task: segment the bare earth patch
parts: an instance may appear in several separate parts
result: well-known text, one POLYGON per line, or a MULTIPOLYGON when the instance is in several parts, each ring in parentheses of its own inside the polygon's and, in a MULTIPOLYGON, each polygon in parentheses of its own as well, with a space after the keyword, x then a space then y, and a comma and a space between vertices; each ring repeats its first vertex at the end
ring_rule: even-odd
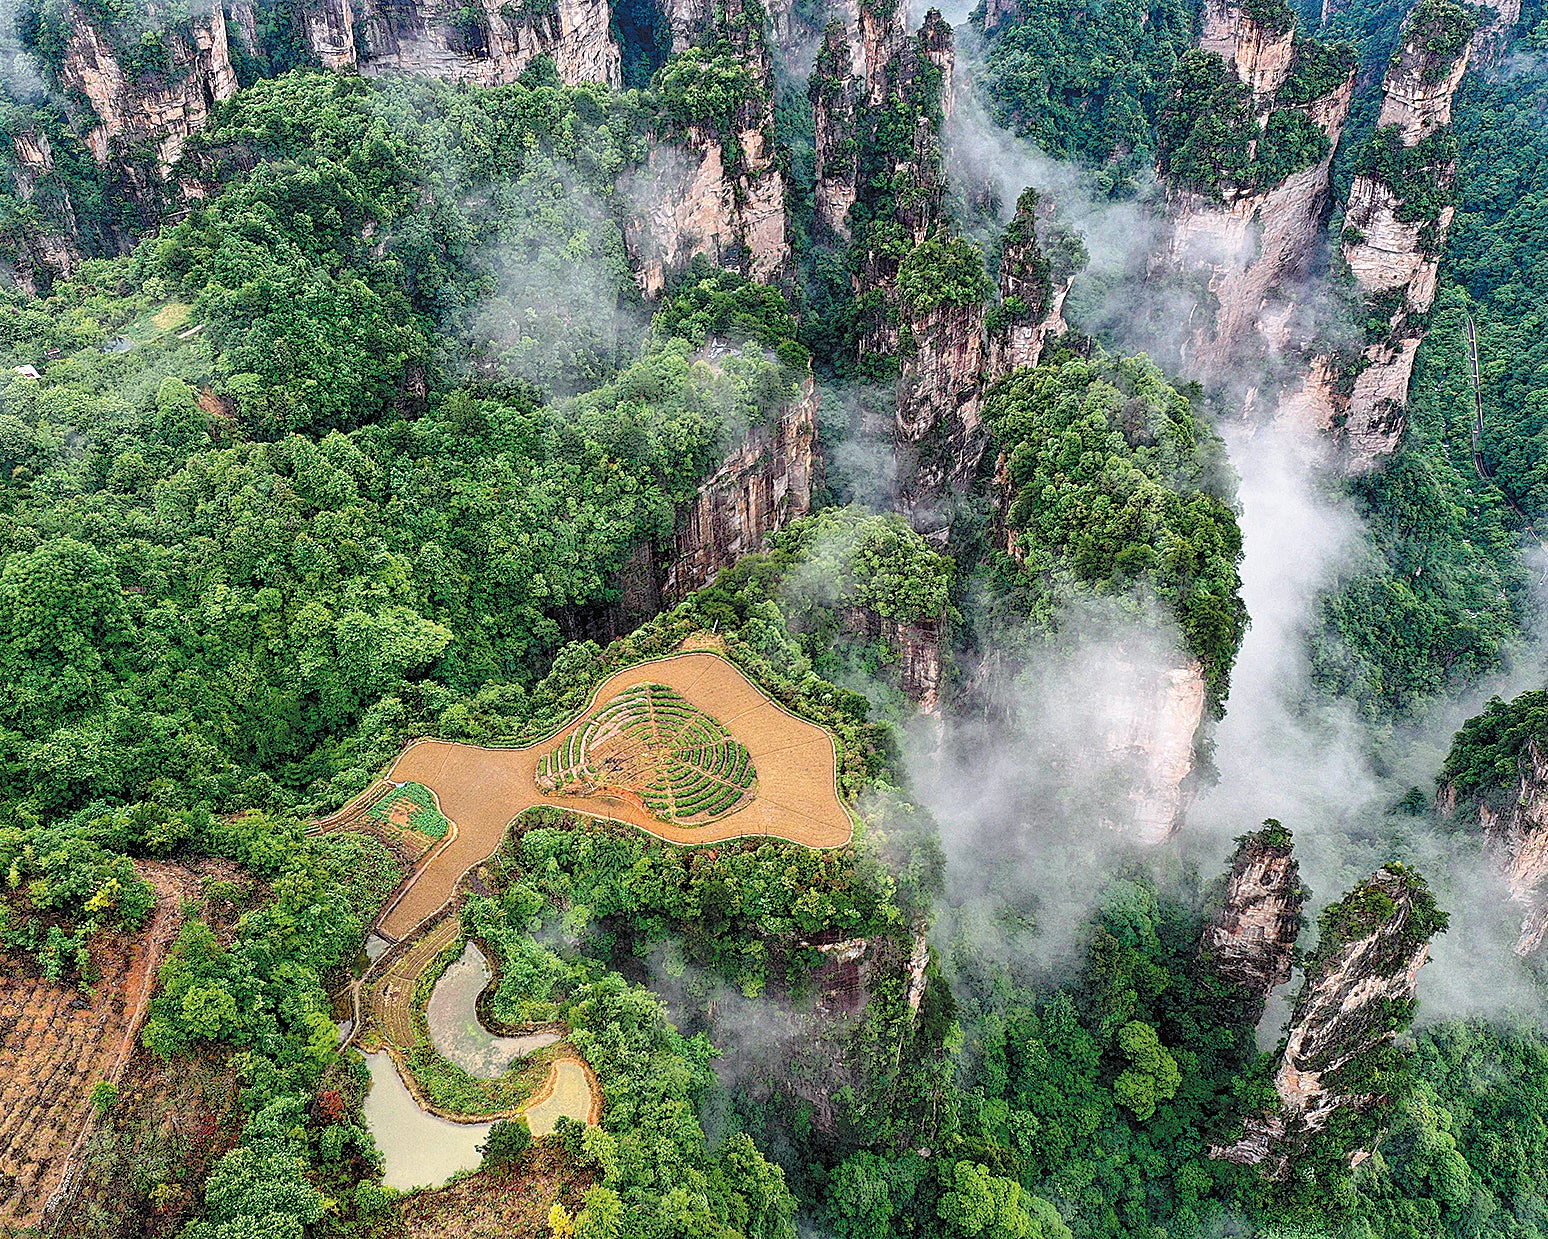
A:
POLYGON ((562 1203, 572 1215, 582 1207, 584 1190, 591 1184, 593 1173, 576 1167, 560 1149, 536 1145, 509 1168, 484 1171, 439 1190, 416 1193, 401 1205, 402 1233, 406 1239, 440 1239, 453 1235, 470 1239, 550 1239, 549 1215, 552 1204, 562 1203))
POLYGON ((95 948, 101 976, 92 995, 21 971, 10 960, 0 965, 0 1231, 38 1226, 47 1202, 62 1187, 68 1169, 84 1149, 93 1124, 92 1089, 101 1081, 118 1083, 135 1046, 158 966, 182 922, 181 900, 198 889, 192 875, 169 865, 145 865, 142 870, 157 889, 158 903, 148 924, 134 935, 119 934, 95 948))
POLYGON ((597 818, 622 821, 672 843, 699 844, 749 836, 772 836, 814 848, 840 847, 849 841, 853 824, 837 793, 835 743, 822 727, 793 715, 769 699, 727 660, 707 651, 695 651, 625 669, 603 682, 584 714, 549 739, 523 749, 498 749, 441 741, 419 741, 406 748, 387 775, 392 782, 414 781, 428 787, 455 830, 389 905, 378 925, 383 935, 399 940, 448 902, 460 877, 495 853, 511 820, 533 805, 549 804, 597 818), (666 822, 647 809, 638 796, 602 788, 592 795, 569 795, 542 790, 537 781, 539 762, 564 748, 571 736, 617 697, 640 684, 661 684, 719 723, 749 753, 757 773, 756 793, 716 820, 697 826, 666 822))

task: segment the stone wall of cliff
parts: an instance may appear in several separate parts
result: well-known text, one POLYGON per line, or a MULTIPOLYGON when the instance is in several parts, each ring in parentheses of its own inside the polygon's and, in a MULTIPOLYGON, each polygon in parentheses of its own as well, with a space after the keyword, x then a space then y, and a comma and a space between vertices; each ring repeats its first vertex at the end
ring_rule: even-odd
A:
POLYGON ((850 41, 842 23, 836 21, 828 24, 809 82, 808 92, 814 115, 814 205, 818 228, 846 242, 851 238, 849 214, 856 200, 858 171, 857 87, 850 41))
POLYGON ((1400 44, 1387 69, 1376 133, 1360 156, 1345 206, 1340 248, 1355 298, 1368 322, 1382 325, 1367 329, 1365 342, 1355 356, 1320 355, 1312 359, 1301 388, 1284 403, 1282 416, 1329 431, 1342 445, 1346 467, 1352 472, 1366 472, 1396 449, 1405 428, 1409 388, 1416 352, 1425 335, 1435 296, 1439 261, 1454 212, 1450 200, 1456 165, 1455 145, 1449 134, 1452 99, 1469 62, 1476 18, 1449 0, 1421 0, 1409 17, 1400 44))
POLYGON ((1211 1149, 1212 1156, 1263 1167, 1271 1176, 1284 1173, 1298 1148, 1341 1110, 1363 1111, 1378 1101, 1365 1074, 1373 1059, 1410 1019, 1418 976, 1429 955, 1429 939, 1447 924, 1422 879, 1402 866, 1390 863, 1322 913, 1318 947, 1307 964, 1303 986, 1293 1010, 1273 1081, 1278 1104, 1270 1113, 1250 1115, 1240 1140, 1211 1149))
POLYGON ((54 70, 58 89, 89 107, 89 114, 74 117, 92 154, 99 164, 115 166, 123 191, 151 202, 157 200, 189 136, 204 126, 214 105, 236 93, 238 81, 232 65, 223 10, 219 5, 196 6, 187 19, 176 19, 152 6, 149 18, 168 22, 160 34, 158 66, 137 65, 114 40, 123 34, 101 28, 87 11, 71 3, 65 13, 70 33, 54 70), (138 153, 147 146, 155 151, 153 166, 147 167, 138 153))
POLYGON ((818 467, 816 452, 816 419, 818 396, 815 381, 809 374, 796 400, 778 412, 768 425, 752 427, 701 485, 695 498, 678 511, 672 556, 662 576, 662 594, 670 605, 713 581, 716 575, 745 554, 758 550, 767 536, 810 512, 818 467))
POLYGON ((1150 846, 1169 840, 1180 827, 1195 790, 1193 776, 1197 763, 1196 738, 1205 716, 1206 688, 1202 666, 1193 658, 1161 671, 1147 665, 1123 662, 1120 658, 1111 671, 1125 686, 1114 698, 1116 703, 1103 739, 1103 751, 1117 763, 1127 767, 1129 818, 1107 824, 1132 842, 1150 846))
POLYGON ((968 489, 990 437, 980 418, 985 371, 984 306, 979 304, 964 306, 945 304, 917 313, 905 313, 908 343, 901 356, 894 417, 894 456, 897 483, 896 506, 916 529, 940 542, 945 540, 951 515, 948 497, 968 489))
MULTIPOLYGON (((1548 747, 1534 735, 1525 742, 1518 759, 1516 780, 1495 802, 1481 798, 1464 807, 1468 816, 1475 815, 1499 871, 1508 881, 1513 899, 1522 908, 1522 926, 1515 950, 1522 957, 1537 951, 1548 934, 1548 747)), ((1445 816, 1453 816, 1463 809, 1454 787, 1449 784, 1441 788, 1436 805, 1445 816)))
POLYGON ((67 278, 79 265, 83 258, 77 243, 77 225, 73 201, 67 189, 54 177, 55 169, 52 146, 41 128, 16 129, 11 138, 14 160, 11 175, 12 186, 19 199, 35 207, 37 220, 14 234, 17 265, 14 277, 21 288, 35 295, 55 277, 67 278))
POLYGON ((754 90, 738 104, 728 133, 705 124, 690 124, 683 131, 653 140, 645 170, 627 173, 626 197, 638 204, 625 223, 624 238, 642 291, 650 298, 660 294, 671 274, 701 254, 758 282, 771 282, 786 269, 790 256, 784 177, 776 159, 773 116, 773 75, 762 8, 730 0, 715 10, 716 35, 749 71, 754 90))
POLYGON ((1185 367, 1196 377, 1224 382, 1242 372, 1254 373, 1265 350, 1284 347, 1283 327, 1294 285, 1307 272, 1319 242, 1329 205, 1332 161, 1353 96, 1355 68, 1352 60, 1329 77, 1325 48, 1297 36, 1287 13, 1271 24, 1254 18, 1244 6, 1231 0, 1208 0, 1204 8, 1199 47, 1220 57, 1235 79, 1247 88, 1251 158, 1261 159, 1297 125, 1322 137, 1323 154, 1275 181, 1256 171, 1242 184, 1223 183, 1209 194, 1173 178, 1167 182, 1171 230, 1155 265, 1157 273, 1205 280, 1208 296, 1185 344, 1185 367), (1320 82, 1311 69, 1320 65, 1320 82))
POLYGON ((1205 968, 1238 987, 1260 1019, 1269 992, 1290 979, 1296 941, 1302 927, 1302 911, 1307 897, 1292 850, 1291 832, 1272 819, 1259 830, 1241 838, 1232 859, 1227 886, 1221 907, 1204 931, 1199 948, 1205 968))
POLYGON ((554 0, 550 3, 479 0, 470 6, 454 0, 309 0, 296 14, 307 46, 325 68, 356 68, 366 76, 403 71, 488 86, 514 82, 540 54, 551 57, 561 79, 567 83, 598 82, 617 87, 621 85, 621 53, 611 33, 611 10, 608 0, 554 0))
POLYGON ((1084 256, 1084 249, 1064 236, 1055 237, 1053 246, 1044 245, 1038 231, 1053 228, 1052 203, 1030 188, 1019 196, 1016 212, 1003 237, 998 284, 999 312, 993 319, 986 346, 986 385, 1018 368, 1037 365, 1048 342, 1068 330, 1061 312, 1084 256))

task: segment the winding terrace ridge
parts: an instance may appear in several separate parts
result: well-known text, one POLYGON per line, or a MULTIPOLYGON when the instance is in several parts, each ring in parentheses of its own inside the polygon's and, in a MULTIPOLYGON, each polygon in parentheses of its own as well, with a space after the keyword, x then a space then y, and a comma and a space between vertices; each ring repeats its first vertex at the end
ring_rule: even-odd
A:
POLYGON ((811 848, 834 848, 850 842, 853 825, 837 791, 837 752, 833 738, 823 727, 795 715, 769 698, 726 658, 706 651, 690 651, 631 666, 606 678, 577 717, 548 738, 523 748, 495 748, 437 740, 414 741, 398 756, 386 777, 394 783, 413 781, 428 787, 453 828, 387 905, 376 926, 383 936, 401 942, 449 902, 461 878, 497 851, 509 822, 531 807, 548 804, 594 818, 623 822, 671 843, 689 845, 760 836, 779 838, 811 848), (565 741, 592 713, 629 688, 642 683, 662 683, 714 718, 749 751, 758 772, 758 794, 724 817, 703 825, 683 826, 659 820, 634 799, 618 795, 577 796, 543 792, 536 783, 538 761, 565 741))

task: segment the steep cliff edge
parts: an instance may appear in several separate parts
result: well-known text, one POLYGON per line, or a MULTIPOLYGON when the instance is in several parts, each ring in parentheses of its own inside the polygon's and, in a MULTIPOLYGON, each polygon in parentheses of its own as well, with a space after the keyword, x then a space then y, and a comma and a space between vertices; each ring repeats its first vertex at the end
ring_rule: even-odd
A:
POLYGON ((768 536, 810 512, 817 469, 816 442, 817 387, 809 373, 796 399, 780 409, 768 424, 751 427, 708 478, 700 484, 696 497, 678 510, 672 558, 663 575, 662 593, 669 605, 712 582, 718 573, 745 554, 760 549, 768 536))
POLYGON ((785 205, 785 182, 774 153, 773 76, 761 6, 729 0, 714 13, 714 24, 701 49, 685 52, 664 70, 660 80, 666 122, 662 133, 652 141, 646 169, 628 174, 624 192, 639 205, 625 222, 624 237, 643 293, 657 297, 671 276, 698 254, 761 283, 772 281, 787 267, 790 253, 785 205))
POLYGON ((1015 214, 1003 234, 998 281, 999 304, 986 318, 987 335, 985 377, 986 385, 1020 367, 1038 365, 1047 342, 1063 334, 1068 328, 1061 312, 1078 272, 1088 261, 1084 246, 1077 236, 1058 225, 1053 216, 1053 205, 1030 187, 1019 196, 1015 214))
MULTIPOLYGON (((238 83, 232 63, 223 11, 219 5, 194 5, 192 13, 160 4, 147 5, 144 34, 132 22, 109 25, 81 5, 71 3, 42 16, 27 30, 27 44, 41 63, 46 80, 64 99, 69 121, 98 165, 108 169, 117 197, 134 202, 142 213, 153 219, 198 191, 194 186, 177 186, 171 172, 189 136, 204 126, 215 104, 236 94, 238 83)), ((52 155, 46 144, 21 135, 12 136, 27 194, 52 170, 52 155)), ((47 243, 34 255, 61 275, 68 269, 71 240, 47 243)), ((56 214, 56 223, 74 223, 56 214)))
POLYGON ((1195 660, 1186 660, 1182 666, 1158 669, 1142 661, 1126 661, 1120 654, 1110 671, 1121 686, 1102 742, 1107 758, 1126 769, 1130 815, 1126 819, 1106 823, 1130 841, 1149 847, 1165 842, 1179 829, 1194 792, 1193 774, 1197 764, 1196 738, 1205 717, 1207 695, 1202 666, 1195 660))
MULTIPOLYGON (((1339 1112, 1366 1113, 1381 1100, 1379 1081, 1395 1035, 1411 1020, 1419 970, 1428 959, 1430 937, 1445 930, 1447 921, 1421 877, 1395 862, 1383 868, 1321 914, 1318 946, 1306 966, 1303 986, 1293 1010, 1273 1081, 1279 1104, 1270 1113, 1248 1116, 1242 1138, 1229 1145, 1211 1148, 1211 1156, 1263 1167, 1271 1175, 1282 1175, 1301 1148, 1339 1112)), ((1346 1138, 1364 1138, 1353 1124, 1346 1138)))
POLYGON ((1452 195, 1456 164, 1456 143, 1449 130, 1452 98, 1468 64, 1477 16, 1452 0, 1421 0, 1410 15, 1400 44, 1386 71, 1377 131, 1359 155, 1345 208, 1340 251, 1350 277, 1352 293, 1367 323, 1365 343, 1356 356, 1321 355, 1313 359, 1301 390, 1286 402, 1282 415, 1332 432, 1343 448, 1347 469, 1363 473, 1395 450, 1405 428, 1409 386, 1417 349, 1424 338, 1435 293, 1439 260, 1454 213, 1452 195))
POLYGON ((915 246, 901 262, 896 283, 901 330, 894 428, 896 505, 915 528, 941 543, 948 537, 956 501, 972 485, 990 438, 980 415, 984 391, 998 379, 1018 368, 1038 365, 1047 341, 1067 330, 1060 311, 1077 272, 1087 259, 1083 244, 1054 221, 1051 206, 1029 188, 1019 196, 1016 212, 1002 237, 997 302, 989 305, 991 290, 977 247, 962 239, 928 239, 915 246))
POLYGON ((953 60, 951 32, 938 10, 931 9, 914 39, 902 38, 903 6, 879 1, 860 5, 864 82, 856 85, 865 101, 855 139, 860 151, 858 183, 868 223, 856 233, 854 290, 860 319, 858 353, 872 377, 881 378, 899 351, 901 322, 897 293, 898 271, 907 254, 938 232, 945 187, 941 137, 953 60))
POLYGON ((1331 165, 1353 94, 1355 60, 1352 48, 1295 36, 1293 15, 1287 6, 1210 0, 1205 6, 1199 48, 1182 58, 1161 125, 1158 168, 1167 185, 1171 231, 1154 267, 1157 273, 1207 281, 1204 315, 1188 332, 1185 362, 1192 375, 1219 381, 1231 378, 1246 359, 1255 373, 1265 349, 1283 346, 1282 327, 1296 282, 1307 273, 1329 204, 1331 165))
POLYGON ((1458 732, 1443 770, 1436 803, 1440 816, 1481 831, 1498 870, 1508 881, 1514 902, 1522 907, 1523 920, 1515 951, 1523 957, 1538 950, 1548 932, 1548 691, 1527 692, 1507 703, 1496 700, 1458 732))
POLYGON ((296 15, 308 48, 327 69, 356 68, 366 76, 402 71, 488 86, 514 82, 539 55, 550 56, 561 79, 568 85, 597 81, 617 88, 622 84, 621 55, 612 33, 609 0, 481 0, 472 6, 445 0, 311 0, 296 15))
POLYGON ((17 284, 29 293, 36 294, 56 277, 68 278, 83 260, 77 240, 79 229, 72 197, 62 180, 56 176, 52 145, 42 128, 17 128, 10 137, 14 159, 10 178, 17 197, 31 208, 27 220, 13 222, 5 239, 14 248, 17 284))
POLYGON ((846 242, 851 238, 849 215, 858 194, 857 86, 849 38, 842 23, 834 21, 828 25, 807 87, 814 118, 814 209, 819 227, 846 242))
POLYGON ((916 246, 901 263, 897 284, 903 328, 900 337, 900 370, 895 399, 894 446, 897 486, 896 505, 914 528, 939 541, 946 540, 952 515, 949 498, 969 485, 989 439, 980 417, 985 363, 984 301, 989 288, 978 249, 965 240, 931 241, 916 246))
POLYGON ((1302 912, 1308 893, 1300 879, 1298 863, 1293 856, 1291 832, 1271 818, 1260 829, 1238 839, 1221 908, 1206 927, 1200 942, 1201 961, 1208 970, 1239 987, 1260 1019, 1269 992, 1290 980, 1296 942, 1303 924, 1302 912))

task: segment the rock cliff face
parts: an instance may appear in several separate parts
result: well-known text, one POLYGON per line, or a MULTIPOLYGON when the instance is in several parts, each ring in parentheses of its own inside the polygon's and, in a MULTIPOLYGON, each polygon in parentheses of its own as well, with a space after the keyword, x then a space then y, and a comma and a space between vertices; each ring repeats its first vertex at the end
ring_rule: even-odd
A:
POLYGON ((888 7, 887 0, 860 4, 865 106, 858 120, 864 132, 855 134, 857 147, 869 147, 868 162, 862 160, 858 180, 862 187, 889 187, 873 204, 878 215, 859 242, 863 247, 854 286, 862 310, 859 349, 862 357, 891 357, 899 352, 900 322, 896 285, 901 259, 938 230, 945 187, 941 134, 953 58, 951 32, 938 10, 930 9, 915 39, 904 38, 902 6, 888 7))
POLYGON ((1283 1174, 1300 1141, 1325 1127, 1334 1113, 1346 1109, 1364 1110, 1376 1102, 1360 1068, 1409 1021, 1420 969, 1428 958, 1430 936, 1445 929, 1446 916, 1438 912, 1422 878, 1394 863, 1383 868, 1322 914, 1319 945, 1307 966, 1304 984, 1291 1016, 1287 1038, 1274 1078, 1278 1106, 1272 1113, 1250 1116, 1241 1140, 1211 1149, 1211 1155, 1244 1164, 1262 1165, 1269 1174, 1283 1174))
POLYGON ((759 549, 765 537, 810 512, 816 469, 816 417, 818 397, 814 378, 807 377, 798 399, 779 413, 770 425, 754 427, 700 486, 696 498, 678 511, 672 558, 664 574, 662 592, 669 605, 713 581, 716 575, 743 555, 759 549))
MULTIPOLYGON (((1524 909, 1521 933, 1515 948, 1518 955, 1525 956, 1537 951, 1548 934, 1548 752, 1535 736, 1526 742, 1519 757, 1517 781, 1510 795, 1498 806, 1483 801, 1476 805, 1477 816, 1500 871, 1507 878, 1514 900, 1524 909)), ((1455 789, 1447 785, 1438 796, 1438 808, 1448 816, 1456 813, 1459 807, 1455 789)))
POLYGON ((1130 685, 1117 699, 1123 703, 1111 717, 1103 741, 1104 752, 1128 766, 1129 799, 1132 812, 1128 820, 1107 823, 1126 838, 1145 846, 1163 843, 1179 829, 1192 794, 1192 777, 1196 762, 1195 738, 1205 715, 1206 689, 1202 665, 1191 659, 1182 666, 1160 671, 1130 663, 1115 669, 1130 685))
POLYGON ((1068 330, 1061 311, 1073 283, 1078 257, 1056 267, 1043 252, 1037 233, 1040 222, 1051 218, 1051 204, 1044 202, 1036 191, 1029 188, 1018 199, 1017 210, 1003 238, 998 287, 1001 307, 996 329, 990 333, 987 345, 986 385, 1018 368, 1038 365, 1047 342, 1068 330))
POLYGON ((18 267, 15 276, 20 287, 34 294, 54 276, 67 278, 81 262, 81 255, 75 241, 77 226, 73 202, 67 190, 52 180, 54 169, 53 152, 47 136, 39 129, 19 129, 11 135, 15 162, 11 177, 17 197, 37 207, 38 223, 16 235, 18 267))
POLYGON ((815 132, 815 169, 814 204, 819 227, 847 242, 851 237, 849 213, 857 198, 858 156, 856 105, 856 85, 850 42, 842 24, 834 21, 827 27, 809 83, 809 95, 813 108, 815 132))
POLYGON ((860 67, 864 77, 864 100, 867 108, 878 108, 887 101, 894 84, 894 69, 908 43, 907 24, 907 6, 899 0, 861 0, 858 6, 858 27, 860 51, 860 67))
POLYGON ((1203 932, 1200 949, 1205 965, 1216 974, 1237 985, 1250 1000, 1259 1017, 1271 989, 1290 980, 1295 946, 1302 924, 1302 911, 1307 893, 1300 880, 1298 864, 1293 856, 1290 832, 1277 822, 1269 819, 1260 830, 1242 837, 1232 859, 1226 894, 1220 910, 1203 932))
POLYGON ((1039 228, 1053 228, 1051 208, 1030 188, 1019 197, 1016 213, 1004 234, 998 286, 999 302, 987 316, 984 305, 940 305, 918 314, 899 306, 907 329, 896 393, 894 435, 896 505, 916 530, 939 542, 948 538, 954 496, 967 491, 976 476, 990 437, 981 415, 983 394, 990 384, 1019 367, 1037 365, 1047 341, 1067 330, 1060 312, 1084 252, 1058 239, 1052 259, 1039 239, 1039 228))
POLYGON ((448 0, 311 0, 298 14, 308 47, 324 66, 335 69, 354 67, 367 76, 399 71, 488 86, 512 82, 540 55, 550 55, 562 80, 571 85, 589 81, 621 86, 621 54, 611 34, 611 12, 608 0, 554 0, 550 3, 481 0, 470 6, 448 0))
POLYGON ((947 304, 908 317, 909 348, 903 351, 897 388, 894 434, 898 508, 920 533, 945 541, 951 514, 942 502, 953 492, 965 490, 974 476, 989 438, 982 425, 981 408, 985 363, 984 314, 983 305, 959 306, 947 304))
POLYGON ((1239 0, 1205 0, 1199 46, 1218 55, 1235 70, 1239 79, 1259 98, 1271 97, 1284 83, 1290 72, 1293 54, 1294 22, 1270 25, 1254 18, 1239 0))
POLYGON ((1186 368, 1200 378, 1221 380, 1238 371, 1244 353, 1256 360, 1266 348, 1282 347, 1283 302, 1295 281, 1306 273, 1319 239, 1329 202, 1331 164, 1353 96, 1354 66, 1328 92, 1304 102, 1279 98, 1298 55, 1310 55, 1309 44, 1295 39, 1293 25, 1268 26, 1248 16, 1241 4, 1209 0, 1204 10, 1200 48, 1219 55, 1251 93, 1250 109, 1264 135, 1272 113, 1299 114, 1327 140, 1323 157, 1275 183, 1223 187, 1221 196, 1209 196, 1174 185, 1168 190, 1172 229, 1157 269, 1207 278, 1209 295, 1204 319, 1194 327, 1186 346, 1186 368))
MULTIPOLYGON (((59 87, 87 101, 96 120, 84 127, 87 145, 99 163, 119 162, 130 175, 129 158, 137 146, 151 145, 156 151, 161 178, 165 179, 190 134, 203 127, 214 104, 236 93, 237 81, 230 58, 224 14, 220 6, 197 8, 188 20, 170 22, 161 34, 165 68, 132 76, 122 66, 122 53, 86 11, 72 4, 66 11, 71 32, 58 66, 59 87)), ((152 184, 128 175, 130 188, 143 192, 153 189, 152 184)), ((152 21, 162 16, 152 7, 152 21)))
POLYGON ((845 628, 852 635, 869 644, 882 644, 897 657, 895 686, 924 713, 931 714, 938 712, 944 670, 945 624, 940 619, 908 623, 884 617, 866 608, 850 607, 844 613, 845 628))
POLYGON ((659 294, 670 274, 699 254, 762 283, 775 279, 789 262, 784 179, 775 159, 772 69, 759 7, 743 8, 738 0, 729 0, 714 14, 721 34, 757 82, 758 92, 738 106, 729 136, 696 124, 676 139, 653 141, 645 171, 632 174, 624 192, 640 205, 625 223, 624 236, 642 291, 651 298, 659 294))
POLYGON ((1370 331, 1358 358, 1315 357, 1301 391, 1288 402, 1284 415, 1330 430, 1342 445, 1349 471, 1364 472, 1395 450, 1403 434, 1411 373, 1435 296, 1439 260, 1454 212, 1449 197, 1455 174, 1455 149, 1446 139, 1453 95, 1466 69, 1471 49, 1465 32, 1459 40, 1452 24, 1463 16, 1448 0, 1425 0, 1411 13, 1401 44, 1386 73, 1376 136, 1358 161, 1345 209, 1341 251, 1369 319, 1386 323, 1384 330, 1370 331))

